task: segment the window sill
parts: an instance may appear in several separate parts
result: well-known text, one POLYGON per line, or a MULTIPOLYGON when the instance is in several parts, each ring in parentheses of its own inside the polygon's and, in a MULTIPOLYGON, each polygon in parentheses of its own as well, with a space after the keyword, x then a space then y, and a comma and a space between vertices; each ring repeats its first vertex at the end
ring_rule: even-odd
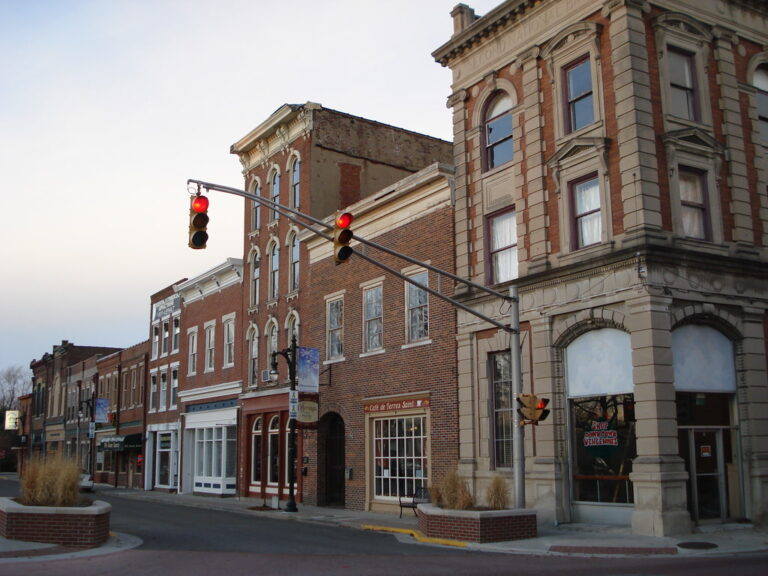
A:
POLYGON ((426 340, 421 340, 414 342, 402 345, 401 348, 403 350, 427 345, 432 344, 432 340, 430 339, 424 339, 426 340))
POLYGON ((362 353, 358 356, 360 358, 364 358, 379 355, 386 353, 386 349, 381 348, 376 350, 371 351, 362 353))
POLYGON ((593 122, 575 131, 561 135, 556 141, 556 149, 560 149, 564 145, 574 139, 582 137, 597 137, 605 135, 603 130, 604 124, 602 119, 598 119, 593 122))
POLYGON ((511 168, 515 165, 516 158, 513 155, 513 159, 499 166, 489 169, 484 169, 481 174, 481 178, 486 178, 502 172, 511 168))
POLYGON ((343 356, 336 358, 330 359, 323 361, 323 365, 328 365, 343 362, 347 359, 343 356))

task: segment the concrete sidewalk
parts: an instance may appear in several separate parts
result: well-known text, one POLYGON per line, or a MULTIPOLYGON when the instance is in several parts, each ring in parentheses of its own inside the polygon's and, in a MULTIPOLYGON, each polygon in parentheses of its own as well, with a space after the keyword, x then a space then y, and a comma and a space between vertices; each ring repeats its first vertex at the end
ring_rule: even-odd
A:
MULTIPOLYGON (((286 521, 297 521, 328 525, 335 525, 393 533, 396 537, 426 544, 456 546, 468 550, 492 552, 540 555, 617 556, 677 556, 726 555, 752 553, 768 553, 768 531, 754 527, 750 524, 721 524, 699 527, 695 533, 678 537, 652 537, 633 535, 627 527, 580 524, 562 524, 558 526, 539 526, 539 536, 533 539, 484 544, 455 541, 434 541, 423 536, 418 530, 416 518, 411 511, 404 511, 402 518, 391 514, 312 506, 298 503, 298 512, 292 513, 264 507, 261 498, 222 498, 122 489, 97 484, 94 495, 159 502, 167 504, 228 511, 248 515, 258 515, 286 521)), ((141 541, 126 534, 113 534, 109 541, 99 548, 85 551, 73 551, 50 545, 0 539, 0 562, 40 560, 52 556, 89 555, 110 553, 139 546, 141 541)))

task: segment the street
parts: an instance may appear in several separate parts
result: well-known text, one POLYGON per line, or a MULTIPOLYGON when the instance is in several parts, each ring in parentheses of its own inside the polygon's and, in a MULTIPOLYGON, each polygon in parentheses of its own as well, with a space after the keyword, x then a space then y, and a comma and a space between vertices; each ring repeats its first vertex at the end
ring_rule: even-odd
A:
MULTIPOLYGON (((408 537, 264 516, 150 502, 106 491, 99 493, 92 496, 110 502, 112 507, 111 531, 142 538, 143 544, 137 548, 106 555, 55 560, 25 560, 23 564, 0 562, 0 574, 17 574, 22 571, 27 576, 68 574, 117 576, 141 574, 147 576, 183 573, 189 576, 219 574, 234 575, 339 575, 481 575, 485 576, 519 574, 619 575, 632 576, 665 574, 705 576, 739 571, 740 576, 764 575, 768 566, 767 556, 659 558, 532 556, 470 552, 455 548, 415 544, 408 537)), ((18 491, 18 482, 5 477, 0 483, 0 496, 15 496, 18 491)))

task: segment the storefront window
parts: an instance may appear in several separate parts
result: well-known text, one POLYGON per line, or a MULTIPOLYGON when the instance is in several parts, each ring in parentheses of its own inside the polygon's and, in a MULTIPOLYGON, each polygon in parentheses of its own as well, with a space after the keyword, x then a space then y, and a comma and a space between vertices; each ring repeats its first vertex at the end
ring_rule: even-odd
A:
POLYGON ((172 434, 168 433, 162 433, 158 435, 158 445, 157 456, 158 460, 157 479, 157 485, 162 486, 171 486, 172 440, 172 434))
POLYGON ((253 425, 252 440, 251 474, 251 483, 259 483, 262 479, 261 469, 262 447, 262 418, 257 418, 253 425))
POLYGON ((236 461, 236 432, 234 426, 216 426, 195 429, 195 488, 212 489, 217 491, 233 489, 236 461))
POLYGON ((413 493, 415 488, 428 485, 428 466, 426 446, 426 416, 414 416, 412 417, 384 418, 374 421, 375 469, 375 496, 393 497, 413 493))
POLYGON ((629 476, 632 470, 632 461, 636 456, 636 448, 634 402, 633 394, 616 395, 571 399, 571 407, 574 441, 574 499, 578 501, 617 503, 633 503, 633 491, 629 476))
POLYGON ((269 452, 268 456, 269 460, 269 483, 273 484, 277 484, 279 479, 279 419, 276 415, 270 422, 269 431, 269 452))

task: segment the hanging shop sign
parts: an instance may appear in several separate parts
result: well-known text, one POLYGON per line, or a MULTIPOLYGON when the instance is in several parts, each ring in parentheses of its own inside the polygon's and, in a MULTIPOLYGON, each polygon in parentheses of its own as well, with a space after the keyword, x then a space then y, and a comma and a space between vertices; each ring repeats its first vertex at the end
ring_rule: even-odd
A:
POLYGON ((297 422, 304 424, 308 424, 317 423, 319 418, 319 406, 317 401, 306 400, 298 401, 298 415, 297 422))

